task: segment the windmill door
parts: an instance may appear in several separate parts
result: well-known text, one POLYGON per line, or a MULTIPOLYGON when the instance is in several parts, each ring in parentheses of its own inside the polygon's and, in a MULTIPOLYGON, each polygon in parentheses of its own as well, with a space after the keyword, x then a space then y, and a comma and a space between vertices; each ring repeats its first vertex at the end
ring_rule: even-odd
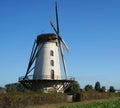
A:
POLYGON ((54 69, 53 71, 52 69, 50 74, 52 75, 50 75, 51 79, 54 79, 54 69))

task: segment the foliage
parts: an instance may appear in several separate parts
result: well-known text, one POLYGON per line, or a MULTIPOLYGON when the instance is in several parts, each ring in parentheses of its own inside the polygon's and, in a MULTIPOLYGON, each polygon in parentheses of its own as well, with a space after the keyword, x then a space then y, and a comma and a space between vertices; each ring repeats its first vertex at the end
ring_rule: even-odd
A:
POLYGON ((17 83, 16 90, 17 91, 24 92, 26 90, 24 86, 20 83, 17 83))
POLYGON ((66 94, 60 93, 49 93, 45 94, 47 93, 32 92, 28 91, 30 92, 21 93, 23 92, 12 92, 0 95, 0 108, 25 108, 26 106, 35 105, 39 105, 47 103, 49 104, 52 103, 61 103, 66 101, 66 94))
POLYGON ((106 90, 105 86, 103 86, 100 88, 100 92, 105 92, 106 90))
MULTIPOLYGON (((27 106, 31 106, 32 104, 32 106, 36 105, 47 104, 45 103, 49 104, 60 103, 58 104, 65 102, 66 102, 66 97, 67 95, 63 93, 44 93, 40 92, 26 91, 28 92, 24 91, 26 92, 8 92, 4 94, 0 94, 0 108, 23 108, 27 106)), ((80 101, 92 100, 103 99, 109 98, 120 97, 120 93, 110 93, 112 92, 105 93, 101 92, 103 93, 97 92, 79 92, 79 95, 77 96, 80 96, 80 101)), ((120 107, 115 107, 118 108, 120 107)), ((107 106, 106 108, 108 108, 107 106)))
POLYGON ((78 82, 77 81, 73 81, 75 82, 72 82, 70 87, 65 90, 65 93, 69 93, 73 94, 79 92, 80 90, 80 86, 78 82))
POLYGON ((93 91, 93 86, 88 84, 88 85, 85 86, 85 91, 89 91, 89 92, 93 91))
POLYGON ((20 83, 12 83, 10 84, 6 84, 5 87, 7 91, 7 92, 20 91, 22 92, 25 91, 25 90, 24 86, 20 83))
POLYGON ((76 93, 80 91, 80 86, 78 82, 76 81, 75 80, 72 84, 71 92, 74 93, 76 93))
POLYGON ((7 91, 15 91, 16 89, 17 83, 13 83, 11 84, 6 84, 5 87, 7 91))
POLYGON ((109 91, 110 92, 115 92, 115 90, 113 86, 110 86, 109 91))
POLYGON ((84 91, 86 92, 81 92, 80 95, 80 99, 81 101, 88 100, 100 99, 104 99, 109 97, 108 96, 107 93, 95 92, 88 92, 84 91))
POLYGON ((69 106, 62 106, 57 108, 120 108, 120 97, 119 99, 111 100, 100 102, 94 102, 90 103, 80 104, 69 106))
POLYGON ((0 90, 5 89, 2 87, 0 87, 0 90))
POLYGON ((95 84, 95 91, 100 91, 100 82, 98 80, 95 84))

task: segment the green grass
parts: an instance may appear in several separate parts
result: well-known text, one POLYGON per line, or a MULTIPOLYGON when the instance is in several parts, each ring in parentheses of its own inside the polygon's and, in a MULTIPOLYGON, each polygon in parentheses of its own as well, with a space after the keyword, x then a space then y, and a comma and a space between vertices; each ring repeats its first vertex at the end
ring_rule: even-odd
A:
POLYGON ((120 108, 120 98, 114 98, 112 99, 106 99, 100 100, 86 101, 76 103, 76 102, 71 103, 67 103, 55 104, 50 104, 36 105, 25 107, 28 108, 120 108))
POLYGON ((90 103, 78 104, 70 106, 61 106, 56 108, 120 108, 120 98, 118 99, 114 99, 101 102, 94 102, 90 103))

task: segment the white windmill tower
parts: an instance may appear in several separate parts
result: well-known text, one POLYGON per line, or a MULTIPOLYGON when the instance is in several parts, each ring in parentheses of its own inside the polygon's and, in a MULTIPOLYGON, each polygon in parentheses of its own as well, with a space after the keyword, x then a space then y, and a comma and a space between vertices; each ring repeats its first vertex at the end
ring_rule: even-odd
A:
POLYGON ((52 33, 42 34, 38 35, 37 38, 34 43, 31 54, 28 66, 27 71, 24 77, 20 77, 20 80, 19 80, 26 88, 35 89, 43 89, 49 87, 58 87, 60 90, 60 84, 62 88, 63 87, 68 86, 73 80, 73 78, 69 79, 68 78, 66 70, 65 62, 62 50, 62 46, 64 46, 64 49, 68 51, 68 49, 65 43, 61 37, 59 33, 58 13, 57 6, 57 2, 55 6, 56 12, 56 16, 57 30, 55 27, 52 22, 52 20, 50 20, 50 23, 56 34, 52 33), (61 74, 60 61, 61 61, 60 58, 62 59, 63 68, 65 73, 65 77, 63 78, 61 74), (34 71, 32 76, 28 75, 33 69, 34 71), (34 63, 34 67, 33 65, 34 63))
POLYGON ((59 47, 60 47, 59 45, 57 36, 54 34, 42 34, 37 37, 37 41, 38 51, 39 51, 37 56, 36 59, 35 68, 33 76, 34 79, 61 79, 60 61, 59 58, 59 47))

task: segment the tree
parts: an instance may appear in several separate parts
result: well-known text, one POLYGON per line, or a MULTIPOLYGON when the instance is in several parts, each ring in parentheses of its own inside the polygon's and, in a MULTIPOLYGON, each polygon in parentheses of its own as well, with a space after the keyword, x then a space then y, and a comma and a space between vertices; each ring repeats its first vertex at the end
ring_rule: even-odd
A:
POLYGON ((95 91, 100 91, 101 87, 100 89, 100 82, 98 80, 95 84, 95 91))
POLYGON ((13 91, 21 91, 21 92, 25 91, 25 89, 23 85, 19 83, 12 83, 10 84, 6 84, 5 87, 8 92, 13 91))
POLYGON ((0 87, 0 90, 5 89, 2 87, 0 87))
POLYGON ((74 93, 76 93, 80 91, 80 86, 78 82, 77 81, 73 81, 75 82, 71 83, 71 86, 65 90, 65 92, 74 93))
POLYGON ((100 88, 100 92, 105 92, 106 90, 105 86, 103 86, 100 88))
POLYGON ((26 90, 24 86, 20 83, 18 83, 16 87, 16 90, 20 92, 24 92, 26 90))
POLYGON ((110 86, 109 91, 110 92, 115 92, 115 90, 113 86, 110 86))
POLYGON ((5 87, 7 91, 16 91, 16 89, 17 83, 12 83, 10 84, 6 84, 5 87))
POLYGON ((85 91, 93 91, 93 86, 88 84, 88 85, 85 86, 85 91))

